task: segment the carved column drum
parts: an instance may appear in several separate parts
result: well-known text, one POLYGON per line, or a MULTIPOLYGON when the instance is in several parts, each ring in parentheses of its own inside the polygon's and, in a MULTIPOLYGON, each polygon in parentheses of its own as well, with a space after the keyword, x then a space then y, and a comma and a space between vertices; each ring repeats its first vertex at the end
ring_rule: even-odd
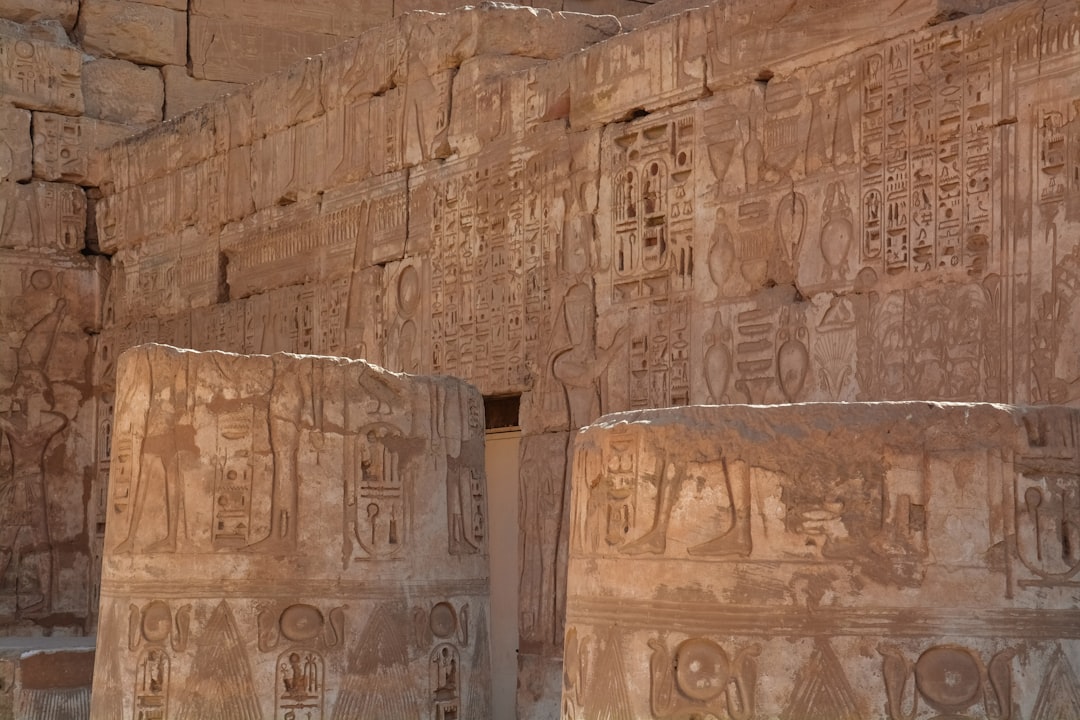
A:
POLYGON ((591 718, 780 718, 784 720, 993 720, 1080 717, 1080 411, 1072 408, 908 402, 694 407, 606 415, 575 439, 563 696, 564 720, 591 718))
POLYGON ((361 361, 296 355, 247 356, 147 345, 126 351, 119 364, 92 717, 104 720, 258 720, 324 720, 366 717, 424 719, 490 716, 490 686, 486 484, 483 469, 483 403, 476 389, 454 379, 398 375, 361 361))

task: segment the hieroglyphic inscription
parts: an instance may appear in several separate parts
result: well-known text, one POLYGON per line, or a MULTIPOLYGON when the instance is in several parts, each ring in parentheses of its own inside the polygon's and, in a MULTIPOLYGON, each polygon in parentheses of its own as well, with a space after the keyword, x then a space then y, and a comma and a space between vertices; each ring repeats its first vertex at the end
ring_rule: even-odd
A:
POLYGON ((625 350, 626 366, 617 371, 629 379, 625 403, 631 408, 681 405, 689 403, 691 342, 690 327, 690 294, 693 289, 694 265, 694 168, 696 145, 694 115, 682 113, 661 121, 643 121, 610 129, 604 136, 604 162, 611 206, 610 235, 602 252, 609 271, 607 290, 611 295, 603 300, 603 306, 627 306, 630 318, 625 350))
POLYGON ((465 376, 483 387, 511 388, 519 385, 525 376, 524 362, 527 335, 535 345, 538 328, 546 324, 547 300, 540 284, 535 283, 535 266, 529 270, 533 286, 527 291, 522 259, 528 255, 533 266, 552 253, 561 228, 550 209, 561 195, 558 184, 564 159, 551 148, 527 153, 510 153, 498 162, 481 164, 471 161, 456 163, 451 172, 433 176, 423 196, 430 199, 431 236, 430 287, 432 335, 430 352, 433 371, 465 376))
POLYGON ((70 114, 81 114, 83 110, 83 97, 81 83, 82 51, 72 46, 59 46, 33 38, 13 36, 6 33, 0 36, 0 93, 7 99, 21 106, 70 114))
POLYGON ((996 233, 992 217, 992 179, 994 160, 991 133, 994 93, 992 62, 994 48, 987 33, 951 27, 876 49, 860 58, 862 156, 860 169, 862 233, 859 252, 863 262, 887 274, 960 269, 977 278, 992 270, 996 233))

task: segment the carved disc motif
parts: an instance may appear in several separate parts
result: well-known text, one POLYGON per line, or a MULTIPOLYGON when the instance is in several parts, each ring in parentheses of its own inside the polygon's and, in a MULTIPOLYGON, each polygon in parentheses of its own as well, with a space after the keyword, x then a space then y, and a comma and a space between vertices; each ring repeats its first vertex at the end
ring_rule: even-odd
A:
POLYGON ((406 265, 399 274, 397 286, 398 304, 403 316, 412 316, 418 307, 420 296, 420 279, 416 268, 411 265, 406 265))
POLYGON ((153 601, 147 605, 143 611, 141 628, 143 635, 148 642, 161 642, 169 637, 171 629, 171 613, 167 604, 162 601, 153 601))
POLYGON ((448 602, 440 602, 434 606, 430 614, 430 618, 429 622, 432 633, 437 637, 442 638, 446 638, 450 636, 455 632, 457 623, 455 610, 448 602))
POLYGON ((981 676, 978 662, 969 652, 960 648, 944 646, 938 646, 925 651, 916 663, 915 672, 917 686, 921 692, 932 705, 941 710, 950 711, 962 710, 970 706, 975 700, 981 685, 981 676))
POLYGON ((309 640, 315 637, 322 631, 323 623, 322 613, 315 607, 305 604, 296 604, 285 609, 282 614, 280 620, 281 633, 289 640, 298 642, 309 640))
POLYGON ((683 641, 678 647, 675 654, 676 670, 676 679, 680 691, 690 699, 706 702, 714 699, 724 692, 730 676, 730 665, 727 655, 720 646, 709 640, 701 638, 694 638, 683 641))

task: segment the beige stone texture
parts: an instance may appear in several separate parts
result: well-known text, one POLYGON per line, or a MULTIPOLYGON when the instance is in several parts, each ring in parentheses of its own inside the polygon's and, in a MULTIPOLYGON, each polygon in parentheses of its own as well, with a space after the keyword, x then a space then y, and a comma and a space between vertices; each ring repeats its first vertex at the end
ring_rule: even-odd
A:
POLYGON ((6 183, 30 180, 33 171, 32 166, 33 148, 31 134, 31 112, 6 105, 0 105, 0 182, 6 183))
POLYGON ((191 14, 189 21, 189 44, 192 72, 194 78, 239 83, 252 83, 303 58, 320 53, 340 43, 343 39, 336 35, 305 32, 279 27, 254 25, 249 22, 191 14))
POLYGON ((920 717, 1070 717, 1080 711, 1073 668, 1080 664, 1080 633, 1074 621, 1079 563, 1073 551, 1080 508, 1080 409, 924 402, 697 407, 609 415, 582 431, 575 440, 563 695, 564 718, 712 716, 789 718, 920 717))
POLYGON ((302 3, 295 3, 288 0, 261 0, 239 3, 228 0, 191 0, 191 15, 233 21, 242 24, 275 28, 301 33, 310 33, 345 37, 351 37, 390 21, 400 10, 395 11, 395 3, 390 0, 312 0, 302 3))
POLYGON ((91 718, 131 717, 151 709, 165 720, 188 717, 282 717, 309 713, 323 717, 490 717, 486 482, 483 467, 484 410, 480 394, 459 380, 396 375, 362 361, 289 355, 253 356, 192 352, 154 345, 132 349, 120 357, 101 593, 103 599, 91 718))
POLYGON ((8 182, 0 183, 0 248, 45 250, 71 253, 80 251, 84 246, 86 219, 86 204, 83 189, 71 184, 45 182, 36 180, 25 184, 19 184, 8 182))
POLYGON ((0 18, 6 19, 21 23, 35 22, 45 20, 54 20, 60 23, 66 31, 71 31, 75 25, 79 10, 79 0, 0 0, 0 18))
POLYGON ((82 63, 82 53, 68 42, 61 27, 35 24, 22 25, 6 20, 0 20, 0 99, 23 108, 77 115, 83 112, 83 95, 80 82, 82 63))
POLYGON ((0 718, 7 720, 60 720, 65 717, 86 717, 89 712, 91 686, 95 653, 93 638, 0 638, 0 718))
POLYGON ((90 60, 82 68, 82 85, 86 100, 86 116, 123 124, 151 123, 161 121, 164 103, 164 86, 160 70, 152 67, 141 67, 125 60, 107 59, 90 60))
POLYGON ((188 0, 136 0, 143 4, 168 8, 174 10, 182 11, 186 12, 188 9, 188 0))
POLYGON ((101 163, 96 160, 108 145, 137 132, 142 128, 85 117, 78 118, 48 113, 34 113, 33 158, 34 176, 40 179, 94 186, 99 184, 101 176, 101 163))
POLYGON ((570 78, 571 125, 579 130, 693 100, 705 95, 705 17, 702 11, 694 10, 663 19, 634 33, 624 34, 594 46, 577 56, 573 73, 570 78))
POLYGON ((30 250, 0 249, 0 441, 4 447, 0 478, 7 490, 0 512, 0 636, 40 634, 43 625, 59 636, 85 633, 91 613, 96 612, 96 596, 91 596, 92 575, 90 554, 86 542, 86 506, 93 470, 80 459, 97 453, 104 438, 99 432, 96 395, 91 389, 91 345, 87 331, 99 327, 97 265, 77 253, 49 253, 37 248, 30 250))
POLYGON ((187 16, 185 12, 129 0, 82 0, 76 32, 84 49, 98 56, 114 57, 148 65, 184 65, 187 61, 187 16))
POLYGON ((235 92, 241 88, 241 84, 196 79, 191 77, 185 67, 166 65, 161 68, 165 96, 164 119, 170 119, 213 101, 228 93, 235 92))

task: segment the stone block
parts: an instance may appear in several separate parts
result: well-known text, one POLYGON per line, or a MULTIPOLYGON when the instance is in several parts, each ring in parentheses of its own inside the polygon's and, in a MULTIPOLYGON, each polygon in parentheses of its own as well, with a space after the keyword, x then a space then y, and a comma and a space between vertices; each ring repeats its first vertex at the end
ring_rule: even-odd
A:
MULTIPOLYGON (((92 456, 96 445, 96 397, 87 392, 92 364, 88 330, 99 326, 97 276, 92 261, 77 252, 61 253, 36 247, 26 250, 0 249, 0 439, 6 447, 2 476, 10 500, 0 507, 0 526, 8 530, 0 540, 0 612, 7 633, 33 634, 45 625, 59 635, 83 634, 94 603, 89 596, 89 550, 86 539, 86 509, 89 485, 84 458, 92 456)), ((51 219, 40 217, 41 226, 51 219)))
POLYGON ((608 14, 589 15, 573 12, 552 12, 548 9, 521 7, 492 2, 483 2, 473 9, 459 9, 451 14, 469 18, 475 26, 476 41, 475 54, 510 55, 550 60, 560 58, 618 34, 621 29, 620 21, 608 14))
POLYGON ((94 656, 93 638, 17 638, 0 638, 0 717, 4 720, 59 720, 63 718, 86 717, 89 711, 94 656))
POLYGON ((86 203, 83 189, 70 184, 35 181, 25 184, 19 184, 8 182, 0 183, 0 248, 49 250, 67 252, 78 252, 83 248, 86 222, 86 203))
POLYGON ((920 402, 696 407, 608 415, 581 432, 575 441, 562 705, 568 718, 713 716, 803 718, 908 717, 1072 717, 1080 713, 1075 670, 1080 664, 1080 629, 1075 622, 1080 560, 1075 553, 1080 516, 1080 409, 920 402))
POLYGON ((98 59, 86 63, 82 69, 82 85, 86 100, 86 116, 119 123, 131 124, 161 122, 165 100, 162 77, 159 69, 151 67, 141 67, 125 60, 111 59, 98 59))
POLYGON ((234 21, 241 24, 259 26, 274 30, 339 36, 343 39, 354 36, 390 21, 399 11, 392 0, 312 0, 302 3, 296 3, 289 0, 258 0, 254 2, 235 3, 228 0, 192 0, 191 15, 216 19, 234 21))
POLYGON ((0 22, 0 97, 19 107, 75 115, 81 114, 84 108, 81 82, 82 52, 68 43, 61 28, 55 27, 55 34, 47 27, 32 25, 25 26, 4 20, 0 22))
POLYGON ((659 21, 635 32, 621 35, 595 45, 575 56, 574 71, 570 79, 570 121, 574 129, 584 129, 687 102, 701 97, 706 93, 705 30, 706 17, 703 10, 691 10, 659 21))
POLYGON ((129 0, 83 0, 76 32, 84 49, 96 55, 120 58, 147 65, 184 65, 187 61, 187 16, 185 12, 129 0))
POLYGON ((362 361, 285 355, 241 356, 142 345, 120 357, 110 476, 92 718, 130 717, 151 709, 161 717, 332 717, 489 717, 487 508, 483 461, 483 402, 476 390, 455 379, 395 375, 362 361))
POLYGON ((243 86, 239 84, 192 78, 185 67, 166 65, 161 68, 163 78, 165 99, 164 119, 169 119, 216 100, 226 94, 237 91, 243 86))
POLYGON ((30 179, 32 172, 33 145, 31 135, 31 111, 0 104, 0 182, 18 182, 30 179))
POLYGON ((44 20, 54 20, 60 23, 69 32, 74 28, 79 10, 79 0, 0 0, 0 18, 6 19, 21 23, 34 22, 44 20))
POLYGON ((708 83, 710 90, 739 85, 756 78, 780 74, 852 53, 867 45, 961 16, 981 13, 995 6, 1006 4, 1003 0, 928 0, 879 2, 875 0, 809 2, 805 0, 784 4, 758 3, 753 0, 739 0, 711 7, 706 20, 706 33, 708 40, 708 83))
POLYGON ((246 21, 191 15, 189 42, 193 78, 248 84, 254 82, 305 57, 319 54, 343 41, 339 35, 314 33, 263 25, 255 25, 246 21))
POLYGON ((98 160, 101 151, 114 142, 138 132, 142 128, 85 117, 78 118, 48 113, 34 113, 34 176, 40 179, 95 186, 101 181, 102 165, 98 160))
POLYGON ((301 60, 280 71, 253 84, 250 90, 252 107, 260 109, 252 115, 252 132, 255 138, 260 138, 322 115, 324 111, 321 83, 322 79, 322 58, 317 56, 301 60))

